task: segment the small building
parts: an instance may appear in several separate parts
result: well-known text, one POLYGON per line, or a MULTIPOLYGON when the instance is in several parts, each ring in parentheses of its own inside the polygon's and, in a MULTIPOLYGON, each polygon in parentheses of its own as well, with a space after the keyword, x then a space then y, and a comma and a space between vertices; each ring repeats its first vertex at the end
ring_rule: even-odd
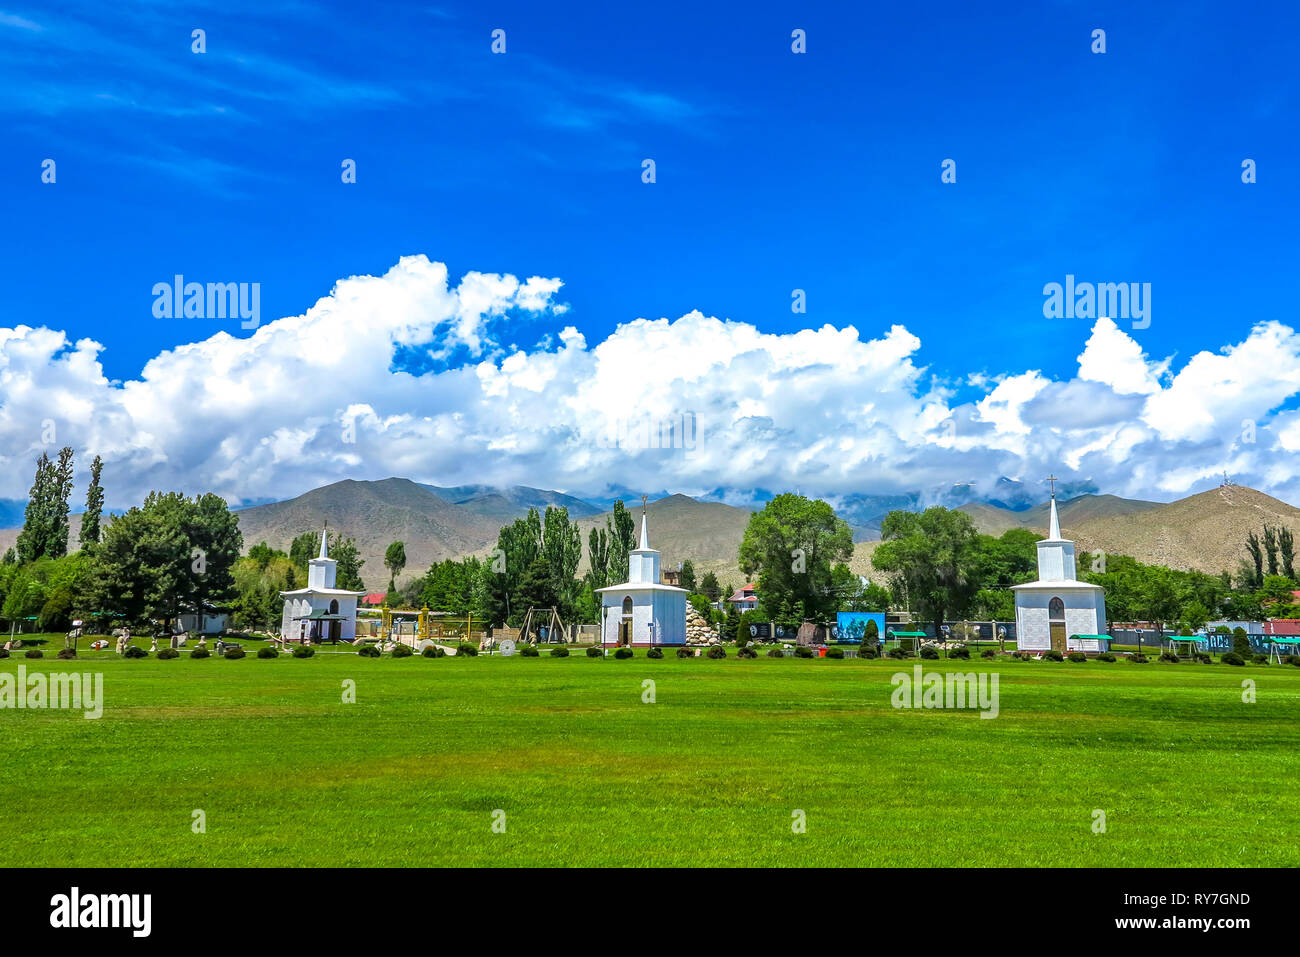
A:
POLYGON ((225 631, 228 625, 229 615, 227 611, 205 603, 201 613, 189 613, 179 615, 177 619, 177 629, 181 632, 191 634, 219 634, 225 631))
POLYGON ((662 583, 680 588, 681 578, 681 574, 680 570, 667 569, 662 572, 662 583))
POLYGON ((736 608, 737 611, 742 613, 751 610, 757 610, 756 583, 747 583, 737 590, 726 602, 736 608))
POLYGON ((1017 651, 1104 651, 1108 648, 1104 594, 1103 587, 1078 580, 1074 542, 1062 539, 1054 492, 1050 500, 1048 537, 1037 543, 1038 581, 1011 587, 1015 597, 1017 651))
POLYGON ((306 588, 279 593, 285 600, 280 634, 284 639, 303 643, 327 641, 354 641, 356 634, 357 602, 364 592, 336 588, 337 562, 328 557, 326 534, 323 529, 318 557, 309 561, 308 583, 306 588))
POLYGON ((596 590, 602 599, 601 645, 645 646, 658 645, 684 645, 686 641, 686 608, 687 590, 662 583, 660 573, 660 552, 649 547, 647 517, 643 507, 639 546, 629 553, 628 581, 596 590))

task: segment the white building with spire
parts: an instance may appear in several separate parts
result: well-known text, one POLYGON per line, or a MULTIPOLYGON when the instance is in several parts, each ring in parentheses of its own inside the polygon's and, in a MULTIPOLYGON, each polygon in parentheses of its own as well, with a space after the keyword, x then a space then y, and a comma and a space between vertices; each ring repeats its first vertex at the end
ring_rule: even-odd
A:
POLYGON ((1061 536, 1054 490, 1050 499, 1048 537, 1037 543, 1038 581, 1012 586, 1015 597, 1017 650, 1033 652, 1056 650, 1063 653, 1069 651, 1100 652, 1108 649, 1104 589, 1100 586, 1077 580, 1075 544, 1061 536))
POLYGON ((687 589, 661 583, 660 552, 649 547, 647 515, 644 506, 638 547, 629 553, 628 581, 596 590, 602 600, 602 644, 635 646, 684 645, 686 641, 686 609, 687 589))
POLYGON ((284 600, 281 635, 286 640, 307 643, 317 643, 323 641, 354 641, 356 634, 357 602, 364 592, 336 588, 337 561, 328 557, 326 532, 323 528, 318 556, 309 562, 307 587, 279 593, 284 600))

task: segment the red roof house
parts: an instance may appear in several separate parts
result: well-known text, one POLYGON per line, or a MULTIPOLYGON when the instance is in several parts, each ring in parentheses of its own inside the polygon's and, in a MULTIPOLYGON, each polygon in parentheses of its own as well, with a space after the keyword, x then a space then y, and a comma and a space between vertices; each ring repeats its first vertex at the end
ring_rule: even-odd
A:
POLYGON ((756 587, 755 583, 747 583, 726 600, 733 605, 740 612, 757 609, 756 587))

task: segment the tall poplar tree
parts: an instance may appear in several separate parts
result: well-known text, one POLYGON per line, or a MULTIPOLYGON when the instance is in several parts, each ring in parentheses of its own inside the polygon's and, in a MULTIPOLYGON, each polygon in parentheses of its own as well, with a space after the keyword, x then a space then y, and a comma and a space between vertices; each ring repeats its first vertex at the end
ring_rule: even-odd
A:
POLYGON ((104 491, 100 483, 103 465, 102 457, 97 455, 91 465, 91 476, 86 498, 86 510, 81 519, 80 534, 81 549, 90 553, 99 544, 101 531, 102 512, 104 501, 104 491))

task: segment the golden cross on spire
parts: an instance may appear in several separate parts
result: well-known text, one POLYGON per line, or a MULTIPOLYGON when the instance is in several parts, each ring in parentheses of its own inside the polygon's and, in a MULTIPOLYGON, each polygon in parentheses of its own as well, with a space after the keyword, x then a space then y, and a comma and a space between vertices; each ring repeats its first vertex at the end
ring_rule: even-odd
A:
POLYGON ((646 509, 648 500, 648 495, 645 494, 641 495, 643 507, 643 511, 646 509))
POLYGON ((1051 497, 1054 498, 1055 494, 1054 484, 1058 479, 1053 475, 1049 475, 1047 480, 1051 486, 1051 497))

